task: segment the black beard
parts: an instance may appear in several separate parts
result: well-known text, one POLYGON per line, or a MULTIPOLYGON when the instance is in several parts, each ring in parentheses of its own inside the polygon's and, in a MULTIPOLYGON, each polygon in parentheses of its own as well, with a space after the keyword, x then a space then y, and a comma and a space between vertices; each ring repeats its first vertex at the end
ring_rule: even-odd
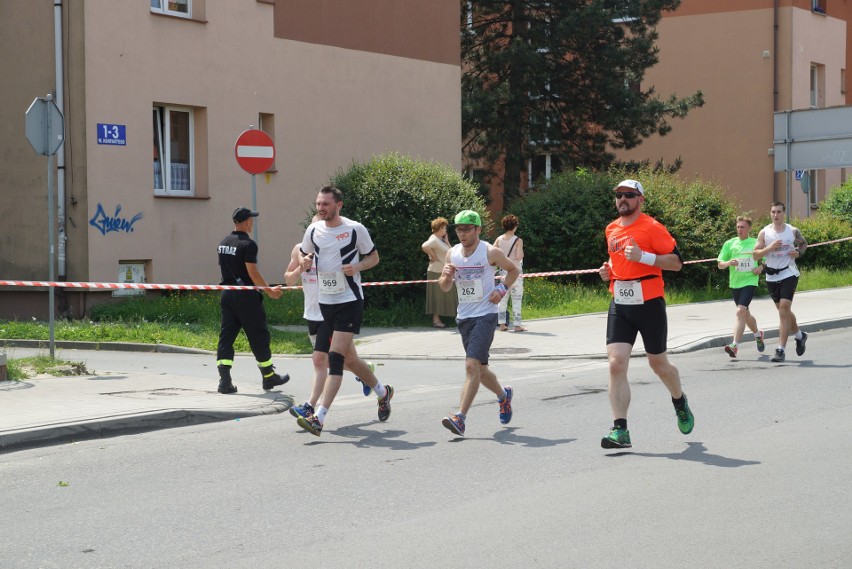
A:
POLYGON ((627 204, 627 209, 624 213, 619 206, 617 209, 619 216, 623 217, 627 217, 631 215, 636 211, 636 207, 631 208, 629 204, 627 204))

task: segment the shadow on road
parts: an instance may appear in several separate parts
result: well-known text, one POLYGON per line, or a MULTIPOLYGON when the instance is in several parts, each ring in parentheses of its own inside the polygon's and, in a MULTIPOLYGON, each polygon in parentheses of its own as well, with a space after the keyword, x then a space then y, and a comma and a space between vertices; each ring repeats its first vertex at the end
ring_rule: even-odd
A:
POLYGON ((760 461, 752 461, 730 458, 719 455, 707 453, 707 449, 702 442, 688 442, 687 447, 682 453, 669 453, 661 454, 653 453, 623 452, 610 453, 605 456, 614 457, 629 455, 656 458, 665 458, 673 460, 682 460, 703 463, 712 466, 716 466, 726 468, 733 468, 760 464, 760 461))
POLYGON ((350 444, 360 448, 386 448, 397 451, 406 450, 414 450, 434 446, 437 442, 429 441, 414 443, 397 438, 407 434, 407 431, 397 430, 377 431, 365 429, 363 427, 380 424, 379 420, 372 422, 341 427, 333 431, 333 435, 351 440, 313 440, 305 444, 311 445, 328 444, 350 444))

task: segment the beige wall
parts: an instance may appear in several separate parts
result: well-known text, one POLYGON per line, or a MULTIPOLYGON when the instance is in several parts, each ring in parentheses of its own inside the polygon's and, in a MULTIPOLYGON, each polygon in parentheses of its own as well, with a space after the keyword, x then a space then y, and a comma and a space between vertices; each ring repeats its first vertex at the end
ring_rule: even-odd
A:
POLYGON ((437 62, 455 65, 460 64, 460 0, 330 0, 277 0, 275 14, 275 35, 281 38, 437 62))
POLYGON ((89 216, 100 202, 109 214, 119 203, 126 218, 142 213, 132 233, 102 235, 90 228, 90 280, 114 280, 119 260, 152 259, 154 282, 218 282, 214 245, 231 229, 230 214, 236 205, 251 204, 251 177, 237 166, 233 153, 235 138, 262 113, 275 114, 278 173, 257 179, 261 268, 269 280, 279 280, 289 259, 290 244, 301 238, 301 223, 317 192, 337 169, 383 152, 394 151, 460 166, 460 99, 458 66, 278 39, 273 36, 273 6, 263 3, 207 0, 205 24, 149 14, 146 2, 139 2, 134 13, 120 3, 88 0, 87 28, 128 30, 128 34, 87 34, 87 145, 89 156, 89 216), (209 199, 153 198, 150 153, 152 101, 205 108, 209 165, 209 199), (127 124, 128 147, 97 146, 93 132, 98 122, 127 124))
MULTIPOLYGON (((792 13, 792 33, 789 47, 792 73, 793 76, 786 90, 790 95, 789 103, 781 109, 804 109, 810 106, 810 69, 811 63, 824 65, 824 92, 820 106, 831 107, 845 104, 845 96, 841 91, 841 70, 846 68, 845 58, 846 52, 846 22, 832 17, 815 16, 809 10, 795 9, 792 13)), ((818 181, 817 194, 820 200, 824 199, 826 190, 842 184, 841 169, 819 171, 817 175, 818 181)), ((791 194, 793 198, 790 210, 800 216, 807 216, 811 211, 808 205, 808 196, 802 192, 800 184, 793 180, 791 194)), ((782 187, 786 192, 786 179, 782 187)))
POLYGON ((48 279, 47 157, 36 154, 26 138, 25 127, 25 112, 36 97, 45 97, 54 87, 53 48, 53 2, 31 2, 27 0, 3 0, 0 5, 0 99, 3 103, 0 109, 0 212, 0 279, 48 279), (31 45, 24 56, 20 47, 21 32, 29 36, 31 45))
MULTIPOLYGON (((773 158, 768 151, 773 145, 773 78, 774 58, 778 57, 779 109, 806 107, 809 87, 808 72, 811 60, 825 64, 827 71, 827 104, 842 104, 839 85, 840 69, 845 67, 845 22, 797 8, 779 9, 779 37, 778 54, 773 53, 773 11, 770 3, 746 2, 742 4, 771 6, 763 9, 738 9, 728 12, 707 13, 696 3, 684 2, 684 11, 663 19, 659 26, 660 63, 649 71, 644 86, 653 85, 658 93, 665 96, 673 92, 682 97, 700 89, 706 98, 704 107, 692 111, 685 119, 673 121, 673 131, 665 137, 651 137, 636 149, 618 154, 624 159, 674 162, 680 156, 684 161, 679 175, 686 179, 700 178, 714 180, 743 204, 743 211, 764 214, 777 191, 777 199, 786 200, 783 175, 774 188, 773 158)), ((810 213, 798 183, 794 182, 792 212, 803 217, 810 213)), ((839 183, 839 172, 827 172, 825 181, 839 183)))
MULTIPOLYGON (((69 99, 80 107, 73 113, 69 136, 75 137, 69 195, 73 192, 78 205, 69 208, 69 273, 70 280, 116 281, 119 261, 151 260, 148 281, 163 283, 214 283, 220 280, 214 247, 232 228, 230 214, 237 205, 251 205, 251 176, 239 168, 234 157, 234 140, 263 113, 274 115, 278 173, 257 176, 261 270, 269 281, 281 281, 292 244, 301 239, 303 221, 318 191, 337 170, 384 152, 397 152, 460 167, 460 68, 457 64, 275 38, 273 30, 275 5, 255 1, 205 0, 204 22, 151 14, 148 1, 89 0, 67 7, 71 22, 67 79, 73 87, 69 99), (196 199, 155 197, 152 187, 152 105, 156 103, 198 108, 206 134, 206 152, 196 156, 198 180, 207 180, 196 199), (131 231, 102 234, 89 223, 99 205, 111 216, 120 204, 120 218, 142 214, 131 231), (128 144, 122 147, 97 144, 97 123, 125 124, 128 144)), ((45 160, 17 142, 0 152, 0 159, 20 164, 19 172, 0 169, 2 189, 15 188, 16 204, 45 213, 18 217, 10 203, 1 204, 4 219, 16 219, 14 236, 5 223, 0 271, 7 278, 47 278, 46 202, 35 194, 44 186, 45 160), (45 260, 7 252, 45 250, 45 260)), ((0 22, 27 33, 0 34, 0 47, 24 54, 12 69, 23 77, 26 90, 3 83, 1 92, 21 120, 19 134, 0 121, 7 137, 23 136, 22 114, 32 97, 46 93, 53 84, 52 3, 5 0, 0 5, 0 22), (33 37, 39 43, 30 54, 19 46, 33 37)), ((456 5, 453 36, 457 39, 458 9, 456 5)))

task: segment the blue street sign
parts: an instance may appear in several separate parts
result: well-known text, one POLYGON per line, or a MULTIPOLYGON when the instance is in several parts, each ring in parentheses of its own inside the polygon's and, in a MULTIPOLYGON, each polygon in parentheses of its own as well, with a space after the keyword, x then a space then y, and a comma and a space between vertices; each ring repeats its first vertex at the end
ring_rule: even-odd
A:
POLYGON ((126 146, 126 125, 110 124, 97 123, 97 144, 126 146))
POLYGON ((800 181, 802 180, 805 172, 805 170, 795 170, 795 180, 800 181))

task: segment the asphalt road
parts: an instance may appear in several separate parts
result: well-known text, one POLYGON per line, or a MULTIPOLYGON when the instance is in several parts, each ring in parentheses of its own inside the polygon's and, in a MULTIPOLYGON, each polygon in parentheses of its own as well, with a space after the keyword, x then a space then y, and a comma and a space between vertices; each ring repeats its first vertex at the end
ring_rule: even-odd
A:
MULTIPOLYGON (((852 559, 852 496, 848 473, 852 467, 852 378, 848 328, 813 336, 806 357, 770 364, 773 343, 760 358, 751 345, 733 362, 718 348, 674 356, 697 420, 693 434, 680 435, 668 394, 642 359, 631 360, 632 403, 629 424, 634 448, 618 454, 598 446, 610 423, 604 360, 494 362, 498 377, 515 387, 515 417, 508 427, 498 424, 496 402, 483 390, 469 414, 466 439, 454 439, 439 421, 457 406, 464 365, 458 361, 386 361, 378 374, 398 389, 389 423, 375 420, 375 398, 364 398, 348 378, 320 439, 299 431, 290 415, 269 416, 0 454, 0 497, 5 534, 0 543, 0 568, 179 568, 346 567, 450 567, 706 568, 849 567, 852 559)), ((307 386, 292 386, 298 402, 307 394, 307 386)), ((189 370, 197 356, 181 356, 189 370)), ((292 362, 296 372, 309 361, 292 362)))

